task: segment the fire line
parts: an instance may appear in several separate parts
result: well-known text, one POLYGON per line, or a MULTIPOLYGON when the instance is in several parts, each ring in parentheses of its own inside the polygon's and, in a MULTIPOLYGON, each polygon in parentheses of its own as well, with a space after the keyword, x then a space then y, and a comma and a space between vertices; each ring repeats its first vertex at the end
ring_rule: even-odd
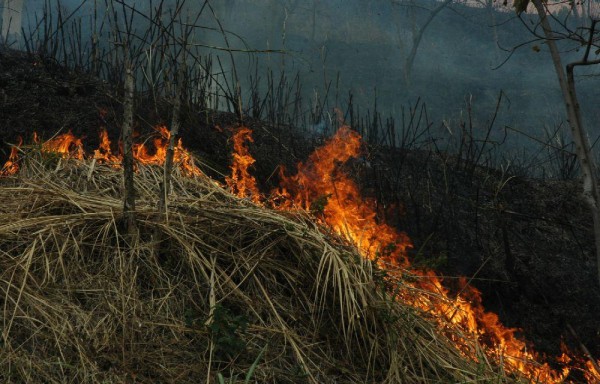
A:
MULTIPOLYGON (((246 144, 253 141, 252 131, 246 127, 237 128, 233 136, 234 150, 231 176, 225 179, 231 191, 241 197, 282 210, 310 210, 316 217, 340 236, 355 245, 362 255, 387 271, 389 281, 401 288, 395 293, 397 298, 430 315, 464 355, 474 360, 478 359, 476 343, 482 347, 487 357, 511 373, 520 374, 532 382, 562 383, 574 369, 582 372, 589 384, 600 382, 599 363, 575 356, 565 348, 563 354, 554 361, 563 368, 554 370, 548 363, 540 363, 543 357, 527 347, 527 343, 516 335, 517 329, 504 327, 496 314, 484 310, 480 291, 463 281, 461 293, 456 296, 443 286, 442 279, 432 271, 419 270, 412 267, 406 251, 413 246, 407 235, 379 221, 374 203, 362 197, 356 184, 340 165, 359 156, 363 145, 361 135, 343 125, 330 140, 314 151, 304 163, 299 163, 295 174, 288 176, 282 167, 280 171, 280 186, 272 191, 268 200, 259 191, 256 180, 249 171, 255 161, 246 144)), ((98 163, 117 168, 121 167, 122 153, 114 154, 106 130, 100 130, 100 146, 89 156, 84 155, 83 142, 69 131, 44 142, 34 133, 34 143, 39 146, 42 153, 55 154, 63 158, 79 160, 92 159, 98 163)), ((144 143, 134 144, 134 156, 138 165, 164 165, 170 134, 166 127, 158 126, 151 146, 144 143)), ((192 155, 183 147, 180 139, 176 145, 174 159, 181 173, 186 176, 200 176, 203 172, 194 164, 192 155)), ((20 138, 18 144, 12 147, 9 158, 0 170, 0 176, 16 175, 22 167, 18 154, 23 142, 20 138)))
MULTIPOLYGON (((280 168, 280 187, 271 192, 270 203, 274 208, 289 210, 299 209, 313 212, 320 220, 338 234, 356 246, 364 257, 375 262, 388 273, 388 279, 401 288, 396 294, 397 298, 431 315, 439 326, 468 358, 479 360, 474 342, 482 346, 487 357, 503 367, 507 372, 520 374, 532 382, 562 383, 572 370, 581 370, 590 384, 600 382, 600 376, 593 362, 574 358, 566 348, 561 356, 554 360, 563 367, 557 371, 547 363, 539 363, 542 357, 532 350, 527 348, 527 344, 516 335, 517 329, 505 327, 495 313, 487 312, 483 306, 480 291, 466 283, 466 279, 462 279, 462 289, 460 295, 453 295, 442 285, 442 279, 432 271, 417 270, 411 266, 407 251, 413 245, 406 234, 378 221, 375 205, 362 197, 356 184, 341 166, 349 160, 360 156, 363 145, 361 136, 347 126, 342 126, 331 139, 314 151, 304 163, 298 163, 296 174, 287 176, 284 169, 280 168), (413 277, 412 282, 404 277, 408 273, 413 277)), ((235 141, 230 189, 241 197, 262 201, 264 199, 256 189, 252 189, 252 195, 248 196, 249 190, 245 187, 246 183, 255 186, 255 179, 244 180, 249 166, 255 162, 244 143, 252 140, 247 128, 243 127, 237 132, 244 132, 243 142, 235 141)))

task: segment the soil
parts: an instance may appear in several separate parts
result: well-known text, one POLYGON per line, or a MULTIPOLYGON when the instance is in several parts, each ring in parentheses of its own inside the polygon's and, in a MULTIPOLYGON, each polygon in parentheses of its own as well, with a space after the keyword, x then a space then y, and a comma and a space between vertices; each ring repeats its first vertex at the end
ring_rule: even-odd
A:
MULTIPOLYGON (((591 217, 579 195, 581 188, 579 181, 538 180, 475 165, 467 159, 460 159, 441 153, 383 148, 364 149, 367 160, 358 161, 351 167, 366 194, 377 198, 381 218, 408 234, 414 242, 413 256, 417 265, 436 269, 445 279, 449 287, 457 286, 455 276, 465 276, 481 291, 486 308, 497 313, 506 325, 518 328, 535 349, 550 356, 560 355, 561 343, 578 352, 584 344, 597 360, 600 356, 600 290, 597 279, 591 217)), ((111 85, 82 73, 66 70, 49 60, 15 51, 0 51, 0 164, 7 160, 11 145, 21 137, 30 144, 34 130, 44 138, 70 130, 77 136, 82 136, 88 149, 97 148, 99 127, 106 127, 113 142, 118 140, 121 111, 118 94, 111 85)), ((291 170, 297 162, 303 160, 323 139, 318 137, 308 138, 289 127, 272 125, 262 121, 247 119, 244 123, 254 130, 254 143, 249 147, 256 159, 254 173, 265 191, 277 184, 277 170, 281 163, 291 170)), ((201 159, 208 174, 221 180, 227 172, 231 149, 230 136, 238 121, 232 114, 189 108, 184 110, 181 134, 184 145, 201 159)), ((167 122, 170 115, 168 104, 152 108, 143 102, 143 94, 137 106, 136 129, 142 137, 153 134, 153 125, 167 122)))

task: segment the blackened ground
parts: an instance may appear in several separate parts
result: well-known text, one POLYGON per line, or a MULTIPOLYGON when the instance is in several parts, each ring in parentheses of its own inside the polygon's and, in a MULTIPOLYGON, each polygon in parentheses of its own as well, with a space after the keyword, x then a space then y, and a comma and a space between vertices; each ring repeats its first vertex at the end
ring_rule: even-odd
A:
POLYGON ((98 128, 101 123, 100 110, 109 110, 113 103, 104 90, 104 83, 85 75, 66 71, 51 61, 19 52, 9 51, 0 51, 0 137, 1 147, 0 158, 4 159, 8 156, 9 148, 6 144, 17 142, 19 135, 27 143, 31 143, 34 130, 45 139, 59 132, 71 131, 78 136, 92 136, 85 138, 91 147, 98 144, 98 128))
MULTIPOLYGON (((471 283, 482 291, 486 308, 499 314, 505 325, 520 328, 537 350, 552 356, 559 355, 562 340, 574 351, 583 343, 596 357, 600 357, 600 289, 597 284, 591 218, 579 196, 580 186, 576 181, 540 181, 511 176, 439 153, 380 149, 365 153, 369 161, 358 161, 350 167, 367 195, 378 198, 382 218, 409 234, 415 245, 415 263, 422 267, 430 267, 447 276, 466 276, 472 278, 471 283)), ((105 127, 114 143, 118 142, 121 113, 120 94, 110 85, 81 73, 68 71, 50 61, 13 51, 0 51, 0 163, 7 159, 11 143, 17 142, 19 135, 30 144, 34 130, 44 138, 69 130, 84 138, 87 149, 97 148, 99 128, 105 127)), ((291 127, 276 126, 248 118, 243 123, 253 129, 255 142, 249 146, 257 161, 253 171, 265 192, 277 185, 277 170, 281 163, 292 172, 295 164, 306 159, 311 150, 322 142, 322 138, 306 138, 291 127)), ((232 146, 230 139, 233 130, 239 123, 234 115, 187 107, 183 111, 182 137, 184 144, 202 160, 205 172, 218 179, 227 174, 232 146)), ((143 102, 143 94, 137 104, 136 130, 143 136, 152 134, 155 124, 168 123, 172 113, 169 104, 155 106, 143 102)), ((456 286, 457 278, 449 277, 445 280, 449 287, 456 286)))
MULTIPOLYGON (((533 180, 470 164, 438 153, 390 151, 375 154, 362 184, 378 194, 388 220, 407 232, 423 255, 417 262, 435 267, 438 272, 447 276, 466 276, 483 294, 483 302, 488 310, 498 313, 504 324, 521 329, 526 338, 534 344, 535 349, 551 356, 559 356, 562 340, 570 349, 579 350, 582 342, 596 357, 600 356, 600 322, 597 315, 600 310, 600 291, 597 280, 591 216, 580 196, 581 186, 578 181, 533 180)), ((450 287, 457 280, 450 277, 445 280, 450 287)))

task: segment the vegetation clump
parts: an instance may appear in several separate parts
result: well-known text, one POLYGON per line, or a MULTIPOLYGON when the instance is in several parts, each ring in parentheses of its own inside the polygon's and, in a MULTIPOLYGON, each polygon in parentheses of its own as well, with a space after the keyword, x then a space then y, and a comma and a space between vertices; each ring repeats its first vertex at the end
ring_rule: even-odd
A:
POLYGON ((390 298, 373 263, 356 256, 356 250, 318 226, 303 213, 279 213, 234 197, 209 178, 174 175, 166 216, 159 215, 156 205, 162 169, 140 166, 135 178, 137 234, 127 233, 124 222, 120 170, 84 161, 62 161, 50 170, 35 152, 28 153, 18 176, 0 179, 0 290, 1 316, 0 382, 78 382, 85 383, 130 382, 216 382, 309 383, 412 383, 493 381, 506 382, 511 380, 488 365, 483 357, 479 364, 466 359, 446 336, 439 333, 434 324, 409 307, 390 298))

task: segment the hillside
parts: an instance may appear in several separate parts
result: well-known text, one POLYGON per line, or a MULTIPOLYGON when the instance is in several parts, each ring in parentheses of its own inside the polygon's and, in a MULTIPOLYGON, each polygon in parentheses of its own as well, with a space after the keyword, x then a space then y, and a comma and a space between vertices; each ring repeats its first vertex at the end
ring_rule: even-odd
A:
POLYGON ((275 212, 230 195, 205 176, 176 176, 170 198, 168 218, 159 218, 156 209, 160 168, 141 167, 136 178, 138 235, 130 236, 123 230, 119 169, 89 161, 65 160, 32 150, 20 164, 19 176, 1 178, 0 239, 0 284, 3 329, 0 380, 17 383, 77 381, 83 383, 156 382, 198 383, 217 379, 218 374, 233 383, 247 376, 249 381, 263 383, 460 382, 478 380, 513 381, 490 365, 470 362, 436 326, 413 308, 393 300, 382 286, 382 273, 343 240, 314 223, 306 214, 275 212))
MULTIPOLYGON (((72 72, 44 59, 9 51, 0 55, 1 127, 4 143, 16 143, 22 135, 26 151, 16 178, 2 178, 3 205, 0 244, 3 265, 5 370, 12 381, 58 381, 71 376, 90 382, 140 380, 197 382, 220 373, 228 378, 253 372, 256 382, 386 382, 446 382, 476 380, 514 381, 515 377, 481 355, 480 346, 452 327, 440 332, 440 319, 407 303, 426 299, 390 300, 393 290, 420 291, 411 280, 423 278, 402 271, 391 287, 382 283, 389 272, 363 260, 346 239, 312 220, 326 213, 329 197, 314 191, 312 215, 274 211, 233 197, 204 176, 189 178, 179 174, 173 190, 168 221, 160 220, 156 210, 160 169, 143 167, 137 177, 140 235, 134 242, 122 233, 119 170, 89 161, 68 161, 31 143, 34 129, 43 140, 70 129, 83 140, 89 153, 99 146, 98 129, 105 128, 116 143, 121 113, 117 94, 109 85, 81 73, 72 72)), ((407 232, 415 246, 405 256, 419 273, 434 268, 450 276, 443 281, 450 293, 440 299, 444 303, 469 290, 454 277, 465 276, 483 292, 483 299, 467 298, 474 305, 481 301, 520 329, 536 349, 558 358, 561 338, 584 360, 580 347, 586 344, 594 357, 598 294, 593 288, 584 211, 577 198, 577 183, 536 181, 478 165, 471 154, 466 157, 407 148, 403 150, 357 146, 361 154, 345 162, 345 168, 369 199, 376 198, 377 219, 407 232), (566 262, 576 244, 578 263, 566 262), (576 338, 565 330, 573 327, 576 338)), ((251 169, 264 191, 281 184, 273 175, 281 163, 291 171, 324 139, 306 137, 299 131, 249 118, 244 122, 254 130, 254 142, 248 148, 257 161, 251 169)), ((182 136, 186 146, 197 154, 203 171, 221 180, 229 173, 231 138, 238 122, 234 115, 190 108, 185 110, 182 136)), ((140 101, 137 113, 141 141, 150 141, 157 133, 150 128, 168 116, 168 102, 154 109, 140 101)), ((568 379, 583 382, 582 368, 576 368, 568 379)), ((479 342, 493 347, 494 339, 479 342)), ((6 160, 11 146, 4 146, 6 160)))

